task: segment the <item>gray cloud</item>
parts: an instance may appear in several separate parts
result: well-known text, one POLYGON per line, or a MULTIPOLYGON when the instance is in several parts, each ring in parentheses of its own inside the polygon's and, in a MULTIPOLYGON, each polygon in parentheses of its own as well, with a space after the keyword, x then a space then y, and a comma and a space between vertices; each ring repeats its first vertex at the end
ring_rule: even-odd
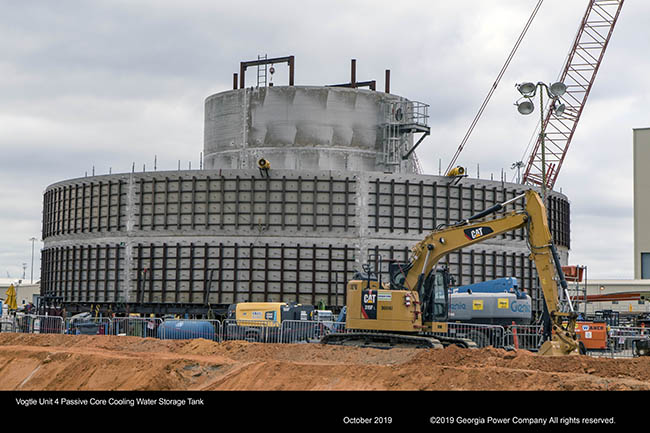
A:
MULTIPOLYGON (((97 173, 128 172, 135 161, 137 170, 153 168, 154 157, 158 158, 158 169, 176 169, 178 160, 197 168, 203 135, 203 100, 211 94, 229 89, 240 61, 253 59, 259 54, 296 56, 296 85, 335 84, 349 80, 349 60, 356 57, 359 79, 375 79, 382 89, 384 69, 392 69, 391 92, 430 104, 432 134, 422 145, 419 156, 427 173, 437 174, 440 158, 444 169, 459 144, 537 1, 424 1, 333 1, 220 2, 208 1, 59 1, 4 2, 0 22, 0 143, 3 172, 0 182, 0 196, 12 211, 0 215, 0 275, 22 273, 22 263, 29 261, 31 235, 40 237, 42 192, 49 184, 90 173, 94 165, 97 173)), ((557 184, 572 201, 573 258, 590 267, 590 277, 632 276, 631 201, 631 164, 632 128, 649 126, 643 110, 650 94, 644 75, 649 61, 640 54, 648 51, 647 22, 650 4, 627 1, 557 184), (619 239, 615 258, 589 235, 596 230, 605 238, 619 239)), ((503 168, 512 179, 511 163, 521 158, 538 122, 536 116, 520 117, 513 105, 517 97, 513 84, 523 81, 550 81, 556 79, 584 12, 585 2, 546 1, 459 160, 475 174, 479 163, 482 178, 499 177, 503 168)), ((274 82, 286 83, 286 68, 279 66, 274 82)))

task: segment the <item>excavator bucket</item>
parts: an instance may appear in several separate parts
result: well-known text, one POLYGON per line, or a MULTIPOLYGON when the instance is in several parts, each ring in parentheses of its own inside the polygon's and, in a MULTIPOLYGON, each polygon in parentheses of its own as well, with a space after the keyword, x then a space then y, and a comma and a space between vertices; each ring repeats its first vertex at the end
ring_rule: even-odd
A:
POLYGON ((538 352, 538 355, 545 356, 558 356, 575 355, 579 355, 579 350, 577 346, 571 345, 565 343, 560 340, 549 340, 543 343, 538 352))

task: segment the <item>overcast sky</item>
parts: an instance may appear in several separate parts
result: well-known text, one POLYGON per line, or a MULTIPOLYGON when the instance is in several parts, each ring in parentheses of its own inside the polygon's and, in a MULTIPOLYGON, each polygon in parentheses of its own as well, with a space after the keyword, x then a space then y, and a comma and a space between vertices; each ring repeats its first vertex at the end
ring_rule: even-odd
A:
MULTIPOLYGON (((376 1, 242 1, 198 0, 22 1, 0 0, 0 142, 2 169, 0 180, 0 277, 22 277, 25 262, 30 279, 31 237, 36 237, 35 279, 40 273, 42 194, 49 184, 85 175, 130 172, 132 164, 152 170, 156 157, 158 170, 185 168, 198 168, 203 142, 203 106, 206 96, 232 88, 232 74, 238 71, 240 61, 256 59, 259 54, 275 57, 296 55, 296 85, 325 85, 349 81, 350 59, 357 58, 357 80, 376 80, 382 91, 385 69, 391 69, 391 93, 431 105, 431 134, 417 152, 425 173, 438 174, 439 161, 447 167, 538 0, 376 1)), ((624 7, 556 185, 571 200, 571 263, 588 266, 588 278, 633 278, 633 219, 632 128, 650 127, 648 116, 650 53, 650 2, 627 0, 624 7)), ((518 95, 514 84, 525 81, 554 81, 558 76, 587 6, 587 0, 546 0, 459 159, 473 177, 480 163, 480 178, 499 177, 502 169, 513 179, 512 163, 523 158, 540 116, 520 116, 513 105, 518 95)), ((286 68, 278 65, 274 83, 287 85, 286 68)))

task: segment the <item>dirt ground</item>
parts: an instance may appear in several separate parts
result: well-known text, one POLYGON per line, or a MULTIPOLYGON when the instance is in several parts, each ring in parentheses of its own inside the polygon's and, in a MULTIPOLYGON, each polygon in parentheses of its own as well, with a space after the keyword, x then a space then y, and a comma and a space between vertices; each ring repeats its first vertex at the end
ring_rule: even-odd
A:
POLYGON ((110 391, 287 390, 650 390, 650 357, 630 359, 595 358, 586 356, 542 357, 527 351, 508 351, 491 348, 469 350, 453 347, 442 349, 399 349, 385 350, 305 344, 266 344, 235 341, 219 343, 201 339, 172 341, 137 337, 49 335, 2 333, 0 337, 0 391, 110 391))

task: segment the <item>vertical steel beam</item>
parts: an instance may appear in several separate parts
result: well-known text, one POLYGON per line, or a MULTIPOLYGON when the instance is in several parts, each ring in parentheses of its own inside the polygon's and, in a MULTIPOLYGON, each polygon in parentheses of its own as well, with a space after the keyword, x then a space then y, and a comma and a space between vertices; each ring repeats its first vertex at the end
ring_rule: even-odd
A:
POLYGON ((297 230, 301 230, 302 208, 302 177, 298 175, 297 190, 297 230))
POLYGON ((188 291, 189 289, 188 297, 189 303, 194 303, 194 266, 195 252, 194 243, 190 243, 189 249, 189 253, 190 257, 189 258, 190 263, 189 268, 189 284, 188 291))
MULTIPOLYGON (((317 263, 316 259, 317 255, 317 248, 316 244, 313 244, 312 251, 312 276, 311 281, 312 279, 312 305, 316 305, 317 301, 316 302, 317 290, 316 271, 317 263)), ((316 185, 316 183, 313 184, 316 185)))
POLYGON ((348 220, 349 208, 349 188, 350 182, 348 177, 345 178, 344 199, 344 225, 345 231, 347 231, 349 226, 348 220))
POLYGON ((183 186, 183 179, 180 175, 178 178, 177 187, 178 194, 177 199, 177 229, 179 230, 181 229, 182 221, 182 206, 183 200, 182 202, 183 186))
POLYGON ((318 199, 317 201, 318 195, 318 180, 317 176, 314 176, 313 185, 313 205, 312 209, 313 213, 312 220, 312 228, 315 232, 317 229, 317 217, 318 199))
POLYGON ((151 181, 151 190, 152 188, 151 197, 151 220, 150 227, 152 231, 154 231, 156 227, 155 223, 156 211, 156 179, 154 176, 151 181))
POLYGON ((223 243, 220 242, 218 252, 219 250, 218 256, 219 254, 218 261, 218 275, 217 282, 218 286, 217 291, 218 295, 217 297, 217 301, 219 304, 223 303, 223 298, 224 288, 222 284, 223 280, 223 243))
MULTIPOLYGON (((136 279, 136 292, 135 303, 140 303, 141 299, 143 279, 142 255, 142 244, 138 243, 136 248, 137 254, 137 263, 136 270, 137 274, 136 279)), ((126 300, 127 303, 130 300, 126 300)))
POLYGON ((390 93, 390 70, 386 69, 388 70, 385 70, 385 93, 390 93))
POLYGON ((196 199, 196 176, 192 176, 192 180, 191 189, 192 187, 191 196, 191 219, 190 226, 193 231, 195 228, 195 221, 196 199))
POLYGON ((205 230, 209 229, 210 214, 209 210, 210 206, 211 186, 211 181, 210 176, 206 176, 205 200, 204 203, 205 209, 205 213, 204 217, 205 221, 205 230))
POLYGON ((149 253, 148 284, 148 302, 153 304, 154 300, 154 283, 155 261, 155 252, 154 245, 150 243, 149 248, 149 253))
POLYGON ((114 290, 114 302, 119 302, 119 292, 120 284, 119 286, 120 257, 120 253, 121 249, 120 246, 116 246, 115 251, 115 264, 114 273, 115 277, 114 290))
POLYGON ((121 226, 122 220, 121 222, 122 205, 123 183, 124 182, 120 179, 117 184, 118 185, 117 202, 117 216, 116 231, 117 231, 121 230, 121 226))
POLYGON ((165 177, 164 200, 163 217, 164 225, 164 229, 166 230, 168 229, 169 215, 168 209, 169 187, 169 179, 166 175, 165 177))
POLYGON ((280 300, 282 301, 284 300, 285 274, 285 246, 283 242, 280 246, 280 282, 279 286, 280 292, 280 300))
POLYGON ((219 208, 220 214, 220 229, 223 230, 224 226, 224 219, 225 197, 225 177, 222 175, 219 181, 219 188, 220 196, 221 200, 219 205, 220 209, 219 208))
POLYGON ((104 261, 103 294, 102 298, 104 302, 109 302, 108 295, 109 277, 109 273, 110 253, 112 249, 110 245, 106 244, 103 249, 104 253, 104 261))
POLYGON ((175 287, 174 290, 174 302, 177 303, 179 302, 181 277, 181 271, 182 255, 180 243, 177 242, 175 250, 176 258, 175 276, 174 283, 175 287))

